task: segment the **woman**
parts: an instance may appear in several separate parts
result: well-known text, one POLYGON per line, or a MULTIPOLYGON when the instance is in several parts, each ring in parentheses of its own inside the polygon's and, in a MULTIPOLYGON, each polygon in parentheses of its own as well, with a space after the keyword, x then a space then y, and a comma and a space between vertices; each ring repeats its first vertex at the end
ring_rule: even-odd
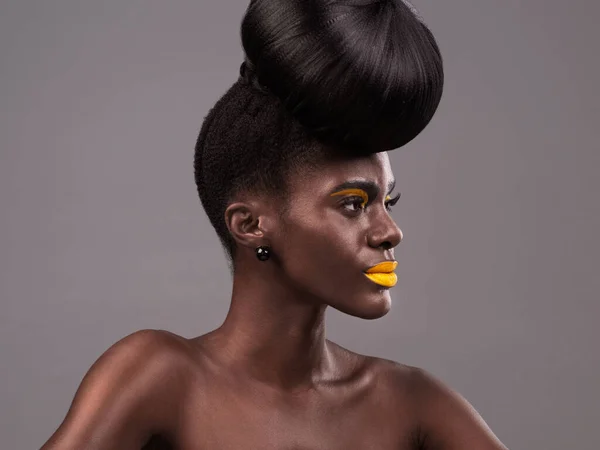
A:
POLYGON ((242 41, 246 56, 239 78, 206 116, 195 149, 195 175, 201 202, 227 253, 233 275, 231 307, 222 327, 190 340, 165 331, 141 330, 116 343, 96 361, 84 378, 66 418, 42 449, 138 449, 143 448, 216 449, 459 449, 482 450, 505 449, 473 408, 458 394, 422 369, 351 352, 325 338, 324 317, 328 306, 356 317, 374 320, 390 311, 390 288, 396 284, 394 249, 402 240, 402 233, 388 213, 399 197, 386 151, 401 147, 420 133, 432 118, 442 95, 443 76, 442 61, 435 39, 411 6, 399 0, 252 0, 242 23, 242 41))

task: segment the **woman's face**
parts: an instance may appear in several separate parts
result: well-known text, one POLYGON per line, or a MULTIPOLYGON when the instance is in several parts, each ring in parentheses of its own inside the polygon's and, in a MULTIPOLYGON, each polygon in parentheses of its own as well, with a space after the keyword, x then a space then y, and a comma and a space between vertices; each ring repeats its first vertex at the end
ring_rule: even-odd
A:
POLYGON ((401 241, 402 233, 390 215, 390 210, 398 196, 393 192, 394 180, 387 153, 383 152, 365 157, 324 162, 319 169, 307 174, 299 174, 290 180, 290 194, 280 233, 275 238, 272 245, 284 273, 294 287, 307 294, 317 302, 327 304, 336 309, 350 315, 367 319, 379 318, 387 313, 392 305, 389 290, 395 283, 396 274, 390 272, 390 264, 374 269, 377 274, 365 274, 368 269, 383 261, 395 261, 393 250, 401 241))

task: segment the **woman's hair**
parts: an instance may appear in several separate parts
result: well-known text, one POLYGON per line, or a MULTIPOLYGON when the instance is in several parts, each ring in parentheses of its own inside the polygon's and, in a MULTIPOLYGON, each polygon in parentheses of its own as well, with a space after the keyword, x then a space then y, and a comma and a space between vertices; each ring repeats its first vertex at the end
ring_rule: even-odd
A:
POLYGON ((202 204, 231 261, 235 254, 235 244, 225 224, 224 210, 236 192, 251 191, 285 199, 288 191, 286 182, 289 172, 313 165, 324 155, 336 153, 353 157, 399 148, 417 136, 430 121, 440 102, 443 86, 442 58, 434 38, 412 5, 403 0, 251 0, 241 25, 242 42, 246 57, 240 68, 240 77, 218 101, 205 118, 196 144, 194 163, 196 183, 202 204))

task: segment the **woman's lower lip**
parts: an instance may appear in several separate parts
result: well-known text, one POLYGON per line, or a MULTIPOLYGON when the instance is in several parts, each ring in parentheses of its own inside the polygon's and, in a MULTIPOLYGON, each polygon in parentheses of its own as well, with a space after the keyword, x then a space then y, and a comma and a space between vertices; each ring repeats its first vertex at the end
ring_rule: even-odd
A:
POLYGON ((375 273, 365 273, 365 276, 375 283, 382 286, 387 287, 392 287, 396 285, 397 281, 397 275, 393 272, 385 272, 387 273, 380 272, 375 273))

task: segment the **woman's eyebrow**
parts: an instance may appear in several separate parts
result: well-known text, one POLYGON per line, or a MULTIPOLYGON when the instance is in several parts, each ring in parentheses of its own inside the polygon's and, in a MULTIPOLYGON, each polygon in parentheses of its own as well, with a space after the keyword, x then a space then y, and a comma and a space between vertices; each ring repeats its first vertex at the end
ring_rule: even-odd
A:
MULTIPOLYGON (((379 192, 379 188, 377 184, 371 181, 363 180, 352 180, 341 183, 332 189, 331 193, 333 193, 347 189, 361 189, 365 191, 371 198, 375 198, 379 192)), ((388 184, 388 194, 395 188, 396 180, 391 180, 388 184)))

